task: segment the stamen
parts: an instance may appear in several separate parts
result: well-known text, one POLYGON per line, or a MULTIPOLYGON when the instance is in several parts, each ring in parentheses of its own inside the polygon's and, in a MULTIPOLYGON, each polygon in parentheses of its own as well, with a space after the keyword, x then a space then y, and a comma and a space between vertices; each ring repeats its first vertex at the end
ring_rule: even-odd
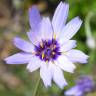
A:
POLYGON ((68 53, 66 52, 60 52, 65 55, 68 53))
POLYGON ((54 32, 53 37, 56 41, 56 34, 54 32))
POLYGON ((44 59, 44 55, 45 56, 43 52, 42 54, 42 59, 44 59))
POLYGON ((56 64, 55 63, 52 59, 52 64, 56 64))
MULTIPOLYGON (((36 53, 34 53, 35 55, 39 57, 39 58, 47 63, 50 61, 56 60, 60 54, 59 50, 59 46, 58 42, 54 39, 50 40, 41 40, 43 41, 39 43, 38 46, 35 47, 36 53)), ((55 36, 55 35, 54 34, 54 36, 55 36)))
POLYGON ((55 55, 55 52, 52 52, 52 55, 55 55))
POLYGON ((48 64, 48 60, 44 61, 48 64))
POLYGON ((56 47, 56 45, 54 45, 54 50, 56 47))
POLYGON ((36 52, 32 52, 33 55, 36 55, 36 52))
POLYGON ((40 44, 41 48, 43 48, 44 47, 42 41, 40 44))

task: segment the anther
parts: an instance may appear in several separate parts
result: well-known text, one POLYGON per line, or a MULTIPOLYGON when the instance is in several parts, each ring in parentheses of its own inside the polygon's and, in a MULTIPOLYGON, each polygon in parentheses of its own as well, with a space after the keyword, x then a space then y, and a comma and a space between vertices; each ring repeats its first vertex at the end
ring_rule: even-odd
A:
POLYGON ((42 59, 44 59, 44 55, 45 56, 43 52, 42 54, 42 59))
POLYGON ((42 42, 41 41, 40 46, 43 48, 44 47, 42 42))

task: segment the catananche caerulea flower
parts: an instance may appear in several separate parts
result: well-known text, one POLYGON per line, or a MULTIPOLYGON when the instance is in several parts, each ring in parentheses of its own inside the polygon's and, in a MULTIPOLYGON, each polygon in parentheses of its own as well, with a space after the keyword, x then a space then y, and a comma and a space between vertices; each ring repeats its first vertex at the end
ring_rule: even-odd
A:
POLYGON ((79 29, 82 23, 82 22, 79 17, 76 17, 66 24, 67 17, 68 15, 69 5, 65 3, 61 2, 60 3, 55 12, 51 23, 49 17, 41 17, 37 8, 34 6, 29 9, 29 21, 31 29, 30 30, 27 34, 30 41, 30 42, 24 40, 18 37, 14 38, 14 45, 18 48, 22 50, 22 52, 16 54, 5 59, 5 61, 9 64, 24 64, 28 63, 27 68, 30 72, 32 72, 40 68, 40 75, 46 87, 51 86, 52 79, 60 88, 62 88, 67 85, 67 83, 63 75, 63 70, 68 72, 73 73, 76 67, 75 66, 73 63, 77 62, 80 63, 86 63, 87 61, 88 56, 86 55, 82 52, 78 50, 74 49, 72 49, 76 47, 76 41, 74 40, 70 40, 76 33, 79 29))
POLYGON ((91 92, 94 88, 94 82, 91 77, 87 76, 82 76, 82 78, 81 76, 79 80, 77 80, 76 85, 71 88, 65 92, 65 96, 86 96, 84 94, 88 92, 91 92))

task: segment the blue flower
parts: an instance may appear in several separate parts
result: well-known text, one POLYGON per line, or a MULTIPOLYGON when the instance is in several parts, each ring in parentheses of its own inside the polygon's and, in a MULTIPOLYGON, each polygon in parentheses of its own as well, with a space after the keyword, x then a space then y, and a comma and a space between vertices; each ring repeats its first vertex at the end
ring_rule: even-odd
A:
POLYGON ((77 63, 75 62, 82 63, 87 63, 88 56, 86 55, 82 52, 78 50, 74 49, 72 49, 76 47, 76 41, 74 40, 70 40, 76 33, 79 29, 82 23, 82 22, 79 17, 76 17, 66 24, 67 16, 68 16, 69 6, 68 4, 61 2, 60 2, 54 14, 52 21, 50 21, 49 17, 41 17, 39 12, 36 6, 31 7, 29 10, 29 21, 31 29, 27 33, 27 35, 30 41, 29 42, 22 39, 18 37, 14 38, 14 45, 21 50, 23 51, 7 58, 5 58, 5 60, 7 64, 24 64, 28 63, 27 68, 30 72, 32 72, 40 68, 40 74, 41 78, 43 81, 45 86, 47 87, 52 85, 52 80, 61 88, 62 88, 67 85, 67 83, 63 75, 63 70, 68 72, 73 73, 76 67, 73 63, 77 63))
POLYGON ((83 96, 85 93, 90 92, 92 91, 94 87, 94 83, 91 77, 87 76, 82 76, 82 78, 81 76, 79 80, 77 80, 76 85, 71 88, 65 92, 65 96, 83 96))

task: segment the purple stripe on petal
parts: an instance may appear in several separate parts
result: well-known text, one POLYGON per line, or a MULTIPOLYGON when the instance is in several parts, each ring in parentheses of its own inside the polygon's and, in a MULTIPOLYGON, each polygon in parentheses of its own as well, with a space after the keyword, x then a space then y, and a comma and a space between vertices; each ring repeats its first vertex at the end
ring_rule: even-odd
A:
POLYGON ((30 54, 25 53, 21 52, 23 53, 18 53, 8 57, 3 60, 8 64, 22 64, 27 63, 34 57, 30 54))

